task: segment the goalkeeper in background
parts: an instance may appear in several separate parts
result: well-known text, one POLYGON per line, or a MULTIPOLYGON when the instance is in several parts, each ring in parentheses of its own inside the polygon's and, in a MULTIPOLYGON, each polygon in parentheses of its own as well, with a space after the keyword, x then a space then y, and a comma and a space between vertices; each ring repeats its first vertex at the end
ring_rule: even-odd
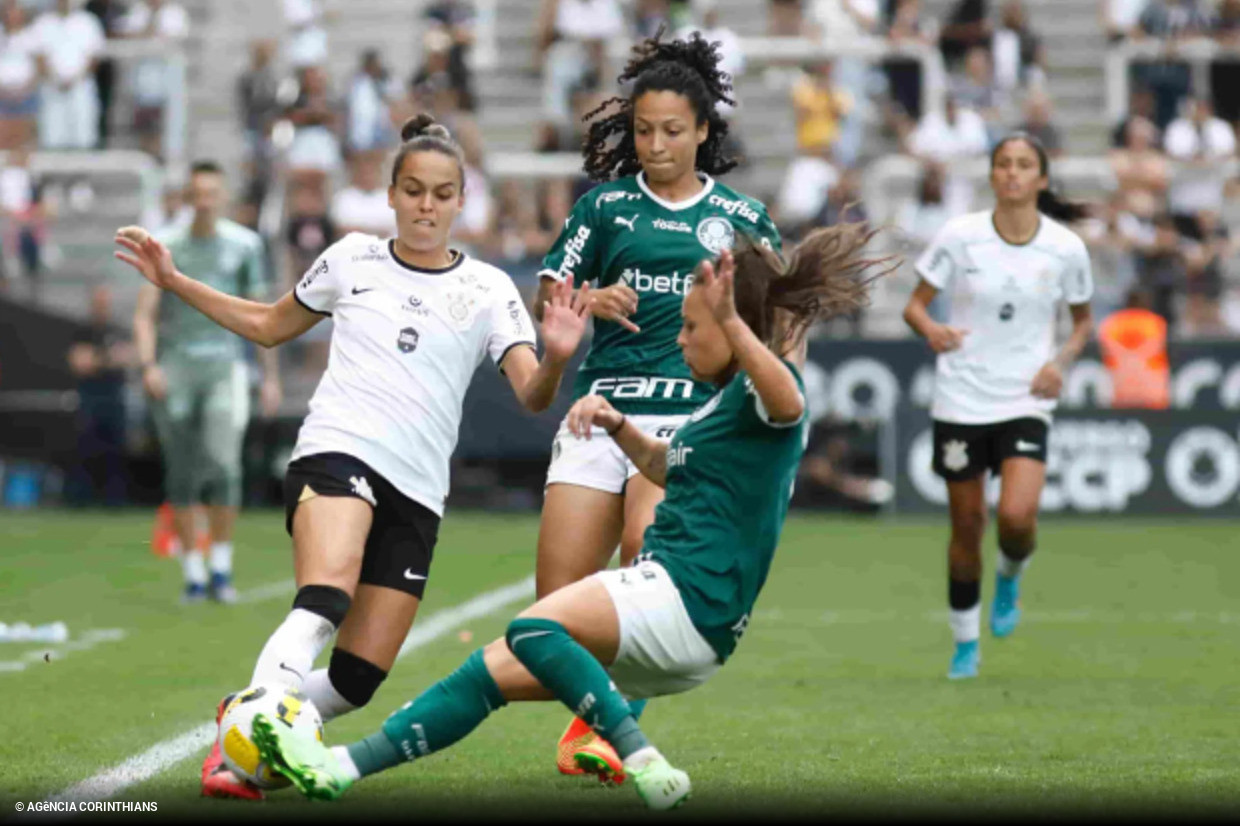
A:
MULTIPOLYGON (((178 299, 162 297, 161 291, 147 283, 139 292, 134 319, 134 339, 142 369, 142 383, 150 399, 164 463, 166 500, 172 505, 174 526, 180 543, 185 581, 184 603, 194 603, 210 597, 218 602, 233 602, 237 595, 232 583, 233 529, 242 494, 242 444, 249 417, 249 384, 242 339, 218 326, 178 299), (209 562, 196 544, 195 505, 205 505, 209 535, 209 562)), ((221 216, 226 203, 222 169, 210 161, 193 165, 187 189, 193 220, 167 228, 158 237, 170 250, 177 268, 228 294, 262 299, 269 287, 261 238, 253 231, 221 216)), ((263 416, 274 415, 282 399, 275 351, 258 350, 263 376, 260 397, 263 416)))

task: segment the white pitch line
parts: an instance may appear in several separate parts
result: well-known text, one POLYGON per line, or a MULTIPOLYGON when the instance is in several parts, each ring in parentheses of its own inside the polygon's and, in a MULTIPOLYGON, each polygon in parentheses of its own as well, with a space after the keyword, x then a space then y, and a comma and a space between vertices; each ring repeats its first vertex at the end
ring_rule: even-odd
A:
POLYGON ((26 670, 30 664, 39 662, 47 658, 56 661, 63 659, 70 652, 85 651, 95 647, 101 643, 119 641, 126 636, 124 629, 89 629, 77 639, 49 647, 40 648, 26 652, 18 660, 0 661, 0 673, 16 673, 26 670))
POLYGON ((296 582, 291 578, 270 583, 240 592, 237 599, 237 603, 249 603, 263 601, 294 592, 296 582))
MULTIPOLYGON (((129 787, 154 777, 207 746, 216 734, 217 726, 213 722, 202 724, 180 735, 161 742, 141 753, 47 798, 48 801, 63 801, 104 800, 112 797, 129 787)), ((438 639, 468 621, 486 616, 509 604, 534 595, 534 580, 532 576, 520 581, 479 595, 465 602, 438 612, 417 621, 399 652, 399 658, 438 639)))

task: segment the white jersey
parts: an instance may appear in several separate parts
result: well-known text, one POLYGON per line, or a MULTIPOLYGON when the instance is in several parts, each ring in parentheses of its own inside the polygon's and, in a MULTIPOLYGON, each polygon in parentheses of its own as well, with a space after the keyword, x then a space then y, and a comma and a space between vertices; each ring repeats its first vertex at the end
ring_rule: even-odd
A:
POLYGON ((950 290, 950 325, 967 331, 960 349, 938 355, 932 413, 934 420, 963 424, 985 424, 1032 416, 1049 422, 1056 400, 1035 398, 1029 389, 1036 374, 1054 355, 1057 307, 1061 300, 1073 306, 1089 302, 1093 291, 1090 261, 1083 240, 1062 225, 1042 215, 1035 237, 1021 246, 1008 243, 996 232, 991 211, 963 215, 946 223, 915 265, 919 277, 940 290, 950 290))
POLYGON ((476 368, 487 355, 498 365, 513 346, 535 346, 535 332, 522 298, 507 273, 460 253, 455 263, 443 270, 423 270, 397 260, 389 240, 352 232, 326 250, 293 289, 296 300, 312 312, 332 315, 334 322, 328 366, 310 402, 310 411, 300 430, 292 459, 327 452, 343 452, 368 464, 405 495, 441 516, 449 488, 449 460, 457 441, 464 397, 476 368))

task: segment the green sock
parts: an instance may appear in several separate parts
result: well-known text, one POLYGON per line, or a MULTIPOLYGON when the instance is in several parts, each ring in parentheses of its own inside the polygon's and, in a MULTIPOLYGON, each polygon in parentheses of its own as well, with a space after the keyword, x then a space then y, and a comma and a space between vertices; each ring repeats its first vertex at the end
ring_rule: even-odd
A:
POLYGON ((507 704, 485 665, 481 648, 473 652, 461 667, 388 717, 380 732, 348 746, 348 753, 363 777, 446 748, 466 736, 493 711, 507 704))
POLYGON ((616 689, 610 676, 596 658, 572 638, 563 626, 551 620, 519 617, 508 626, 506 640, 510 650, 535 677, 575 714, 612 745, 622 759, 649 744, 636 722, 629 704, 616 689))
POLYGON ((646 707, 648 700, 646 699, 632 699, 628 701, 631 712, 631 714, 634 719, 639 721, 646 707))

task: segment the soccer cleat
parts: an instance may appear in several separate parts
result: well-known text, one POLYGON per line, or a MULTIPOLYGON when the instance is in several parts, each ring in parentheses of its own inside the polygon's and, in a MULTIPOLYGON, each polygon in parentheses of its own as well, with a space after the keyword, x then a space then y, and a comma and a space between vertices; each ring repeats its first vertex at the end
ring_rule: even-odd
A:
POLYGON ((236 589, 232 584, 230 575, 218 572, 212 572, 208 589, 208 596, 214 601, 224 604, 232 604, 236 602, 238 597, 236 589))
POLYGON ((152 551, 158 556, 168 558, 178 556, 178 542, 174 524, 171 504, 164 503, 157 509, 155 521, 152 527, 151 543, 152 551))
POLYGON ((207 589, 205 584, 199 583, 187 583, 181 597, 181 604, 186 605, 195 604, 205 602, 207 595, 207 589))
POLYGON ((257 714, 252 723, 252 738, 264 762, 291 781, 302 794, 313 799, 334 800, 343 795, 353 782, 330 749, 311 734, 282 725, 277 727, 263 714, 257 714))
POLYGON ((687 773, 672 767, 662 756, 652 759, 645 767, 631 771, 633 780, 639 794, 649 809, 666 810, 678 807, 691 797, 691 785, 687 773))
POLYGON ((576 764, 574 755, 579 748, 597 737, 587 724, 579 718, 574 717, 560 739, 557 748, 557 768, 560 773, 568 775, 580 775, 586 772, 576 764))
POLYGON ((624 783, 626 774, 622 761, 611 745, 605 740, 595 735, 592 740, 587 741, 577 747, 573 753, 574 763, 581 773, 595 775, 602 784, 618 786, 624 783))
POLYGON ((990 617, 990 627, 993 637, 1002 638, 1011 634, 1015 629, 1021 617, 1021 610, 1018 603, 1019 591, 1019 578, 999 575, 996 578, 996 590, 990 617))
POLYGON ((949 667, 948 678, 953 680, 958 679, 975 678, 978 674, 978 669, 980 662, 980 652, 978 640, 973 640, 966 642, 957 642, 949 667))
MULTIPOLYGON (((201 775, 201 792, 203 796, 253 800, 262 800, 266 797, 261 789, 249 782, 239 778, 224 765, 217 736, 203 764, 201 775)), ((217 708, 216 722, 217 727, 225 710, 235 695, 230 694, 221 701, 217 708)))

